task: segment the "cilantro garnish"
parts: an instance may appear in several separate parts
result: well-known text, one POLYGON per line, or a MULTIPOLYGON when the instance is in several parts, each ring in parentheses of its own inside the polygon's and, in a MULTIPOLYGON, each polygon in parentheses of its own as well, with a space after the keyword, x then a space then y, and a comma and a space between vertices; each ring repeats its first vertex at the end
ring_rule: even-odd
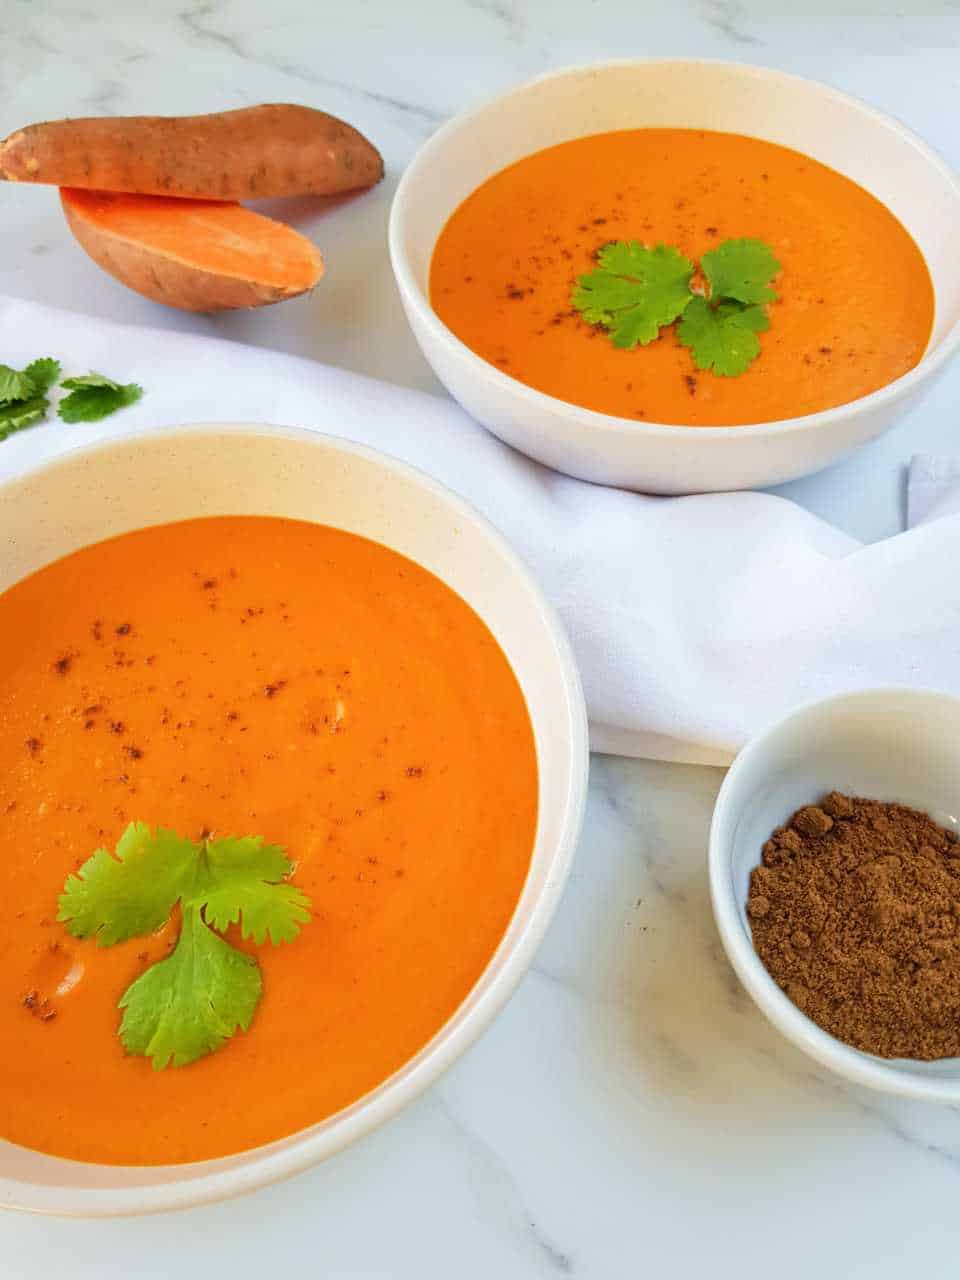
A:
POLYGON ((70 392, 60 403, 58 413, 62 420, 69 423, 98 421, 119 409, 135 403, 143 394, 141 387, 133 383, 121 385, 99 373, 92 372, 87 375, 64 380, 62 386, 70 392))
POLYGON ((296 939, 301 924, 309 921, 308 902, 301 890, 285 879, 290 873, 292 867, 281 848, 265 844, 257 837, 227 837, 206 843, 206 859, 201 869, 197 901, 203 900, 205 919, 215 928, 222 930, 239 921, 243 938, 251 938, 258 946, 268 939, 275 944, 296 939))
POLYGON ((678 320, 677 339, 690 349, 696 367, 723 376, 737 376, 745 371, 762 350, 757 335, 770 327, 765 304, 777 299, 771 283, 781 268, 771 248, 759 239, 730 239, 704 254, 699 265, 709 290, 706 296, 692 291, 693 264, 674 248, 661 244, 652 249, 635 241, 609 243, 597 253, 597 270, 577 278, 571 302, 588 324, 598 324, 609 330, 614 346, 628 348, 649 343, 659 336, 661 328, 678 320))
POLYGON ((762 304, 775 300, 777 295, 769 283, 780 271, 780 265, 769 246, 761 240, 741 238, 728 240, 704 254, 701 260, 701 269, 710 286, 710 295, 712 301, 733 300, 746 304, 762 304))
POLYGON ((119 1036, 128 1053, 152 1058, 154 1069, 163 1069, 171 1060, 174 1066, 184 1066, 220 1048, 238 1030, 248 1030, 262 991, 261 971, 255 959, 229 945, 203 922, 200 909, 192 905, 184 907, 178 944, 170 956, 150 967, 127 989, 118 1003, 123 1012, 119 1036))
POLYGON ((743 306, 734 302, 725 302, 714 308, 706 298, 696 297, 686 311, 677 330, 677 336, 681 344, 690 348, 695 363, 700 370, 711 370, 719 376, 736 376, 743 372, 760 353, 760 343, 757 334, 769 328, 769 319, 763 306, 743 306))
POLYGON ((182 919, 174 952, 145 971, 122 995, 118 1007, 124 1011, 118 1033, 127 1052, 152 1058, 154 1069, 185 1065, 216 1050, 239 1029, 248 1030, 263 986, 257 959, 229 945, 216 931, 239 922, 242 937, 258 943, 292 941, 310 918, 310 899, 287 879, 293 869, 283 850, 255 836, 190 841, 169 830, 132 822, 118 841, 114 855, 101 847, 65 883, 57 917, 76 938, 92 938, 104 947, 155 931, 164 924, 179 900, 182 919))
POLYGON ((662 244, 650 249, 636 241, 609 243, 597 253, 598 269, 578 278, 571 302, 589 324, 601 324, 609 330, 614 345, 623 348, 645 345, 657 338, 661 327, 678 319, 692 297, 689 287, 694 265, 676 249, 662 244))

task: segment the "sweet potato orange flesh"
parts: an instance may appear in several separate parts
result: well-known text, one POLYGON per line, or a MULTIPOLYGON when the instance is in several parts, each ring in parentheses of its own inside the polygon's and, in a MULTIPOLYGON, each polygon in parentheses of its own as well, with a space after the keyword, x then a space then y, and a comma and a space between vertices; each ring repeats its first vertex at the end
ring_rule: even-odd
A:
POLYGON ((232 203, 66 189, 60 193, 67 221, 80 244, 99 265, 129 287, 158 302, 189 311, 213 311, 267 305, 308 291, 322 278, 323 264, 319 252, 309 240, 289 227, 232 203))
POLYGON ((86 189, 230 201, 303 195, 330 195, 372 186, 384 175, 381 154, 353 127, 323 111, 292 104, 271 104, 193 117, 123 117, 64 120, 30 125, 0 142, 0 178, 86 189))

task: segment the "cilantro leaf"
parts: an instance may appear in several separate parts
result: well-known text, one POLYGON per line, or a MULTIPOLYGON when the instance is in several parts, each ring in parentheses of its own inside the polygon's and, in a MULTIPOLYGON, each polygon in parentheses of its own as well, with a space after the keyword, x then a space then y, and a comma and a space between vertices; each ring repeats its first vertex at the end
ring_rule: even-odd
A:
POLYGON ((46 393, 59 375, 61 365, 50 358, 42 358, 32 362, 25 370, 19 371, 0 363, 0 442, 14 433, 36 425, 45 419, 49 404, 46 393))
POLYGON ((90 374, 71 377, 63 380, 61 384, 66 390, 79 390, 91 388, 103 388, 115 390, 120 389, 120 384, 97 372, 91 370, 90 374))
POLYGON ((677 330, 678 341, 691 349, 695 365, 702 370, 711 370, 719 376, 736 376, 744 372, 759 354, 761 349, 757 333, 769 328, 769 319, 761 306, 743 307, 736 303, 728 303, 714 308, 705 298, 695 297, 686 310, 677 330))
POLYGON ((29 400, 41 391, 27 371, 18 371, 6 365, 0 364, 0 403, 5 404, 12 402, 29 400))
POLYGON ((40 394, 48 392, 56 383, 61 374, 61 367, 60 362, 50 357, 36 359, 27 366, 24 373, 32 382, 36 392, 40 394))
POLYGON ((16 401, 0 406, 0 441, 21 430, 31 427, 44 420, 49 406, 46 396, 38 395, 26 400, 16 401))
POLYGON ((295 939, 302 924, 309 922, 309 900, 299 888, 283 879, 291 873, 292 867, 281 848, 265 844, 260 837, 228 837, 206 843, 205 877, 197 887, 195 900, 203 902, 205 919, 216 929, 223 930, 240 920, 243 938, 252 938, 259 946, 269 937, 274 944, 295 939))
POLYGON ((710 298, 715 302, 725 299, 732 299, 745 304, 761 304, 776 300, 777 294, 769 285, 781 268, 772 250, 765 242, 756 239, 743 238, 727 240, 701 257, 701 269, 710 286, 710 298))
POLYGON ((310 899, 287 879, 293 868, 283 849, 254 836, 190 841, 169 830, 131 822, 117 843, 115 855, 99 848, 66 882, 57 917, 76 938, 92 937, 105 946, 157 930, 167 919, 179 900, 183 917, 178 942, 172 954, 145 971, 121 997, 120 1037, 128 1052, 151 1057, 156 1068, 185 1065, 218 1048, 238 1029, 248 1029, 261 993, 261 975, 256 959, 234 948, 215 932, 240 921, 242 936, 258 943, 292 941, 310 918, 310 899))
POLYGON ((172 954, 145 971, 124 993, 118 1005, 124 1011, 119 1030, 120 1039, 128 1053, 151 1057, 155 1071, 169 1065, 184 1066, 216 1050, 239 1029, 248 1030, 262 992, 262 978, 255 958, 233 948, 204 924, 198 906, 185 906, 178 943, 172 954))
POLYGON ((573 305, 588 323, 602 325, 610 331, 614 346, 626 349, 647 344, 657 338, 661 327, 670 324, 680 316, 691 300, 689 285, 694 265, 675 248, 662 244, 649 248, 636 241, 608 243, 597 255, 598 266, 596 270, 578 277, 571 299, 573 305))
POLYGON ((737 323, 757 333, 764 332, 770 328, 770 322, 766 307, 759 305, 745 306, 731 301, 722 303, 715 309, 721 321, 735 318, 737 323))
POLYGON ((69 932, 78 939, 93 936, 99 946, 109 946, 132 937, 152 933, 164 924, 177 901, 191 889, 196 878, 197 846, 163 827, 153 831, 146 823, 136 822, 129 825, 117 844, 115 857, 103 848, 97 850, 74 875, 69 876, 59 900, 58 920, 65 923, 69 932))
POLYGON ((120 409, 136 402, 143 394, 141 387, 133 383, 121 385, 99 373, 93 373, 64 380, 62 386, 70 392, 60 403, 58 413, 62 420, 69 423, 97 421, 120 409))

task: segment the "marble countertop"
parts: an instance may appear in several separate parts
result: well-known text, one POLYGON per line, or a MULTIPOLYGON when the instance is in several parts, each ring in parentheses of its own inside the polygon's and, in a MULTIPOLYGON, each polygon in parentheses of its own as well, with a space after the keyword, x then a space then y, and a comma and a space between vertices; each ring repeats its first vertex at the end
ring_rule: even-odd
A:
MULTIPOLYGON (((956 1205, 960 1190, 960 1114, 844 1086, 791 1049, 756 1012, 723 959, 709 909, 705 863, 708 817, 722 775, 715 770, 598 757, 594 762, 588 820, 570 886, 534 968, 487 1035, 436 1087, 386 1128, 313 1172, 240 1201, 154 1219, 92 1222, 0 1216, 0 1276, 192 1278, 229 1271, 238 1280, 283 1271, 340 1280, 500 1280, 571 1275, 611 1280, 636 1274, 807 1277, 813 1272, 881 1280, 909 1269, 934 1277, 956 1275, 956 1205)), ((0 291, 135 323, 166 324, 295 352, 442 395, 405 325, 389 271, 384 237, 388 207, 398 176, 420 143, 450 114, 533 74, 572 62, 631 54, 723 57, 767 64, 829 80, 902 118, 960 168, 960 3, 949 0, 422 0, 416 6, 373 0, 337 5, 307 0, 179 0, 2 0, 0 136, 28 121, 70 114, 207 111, 263 101, 300 100, 344 116, 371 136, 386 154, 388 180, 364 199, 321 211, 306 201, 284 213, 321 243, 330 270, 321 295, 267 312, 208 318, 167 313, 104 277, 72 244, 50 190, 11 187, 0 192, 0 291)), ((884 536, 901 525, 903 466, 913 451, 951 449, 959 425, 960 365, 955 365, 897 431, 825 474, 782 490, 865 540, 884 536)))

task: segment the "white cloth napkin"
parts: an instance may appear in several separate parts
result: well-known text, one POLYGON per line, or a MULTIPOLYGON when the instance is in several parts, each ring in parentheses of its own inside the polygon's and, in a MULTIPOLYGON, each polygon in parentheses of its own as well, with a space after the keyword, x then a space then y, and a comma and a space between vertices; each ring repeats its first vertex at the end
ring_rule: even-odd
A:
POLYGON ((867 547, 785 499, 749 493, 658 499, 594 486, 551 472, 500 443, 450 401, 371 380, 309 361, 204 337, 122 326, 13 299, 0 299, 0 361, 17 367, 40 355, 56 355, 72 375, 96 370, 146 388, 142 402, 95 426, 45 425, 0 444, 0 479, 16 473, 37 460, 105 436, 177 422, 249 421, 302 426, 367 443, 430 472, 484 512, 524 557, 566 624, 582 673, 595 750, 681 761, 725 764, 752 734, 799 702, 845 689, 895 682, 960 690, 960 463, 918 458, 912 467, 908 532, 867 547))

